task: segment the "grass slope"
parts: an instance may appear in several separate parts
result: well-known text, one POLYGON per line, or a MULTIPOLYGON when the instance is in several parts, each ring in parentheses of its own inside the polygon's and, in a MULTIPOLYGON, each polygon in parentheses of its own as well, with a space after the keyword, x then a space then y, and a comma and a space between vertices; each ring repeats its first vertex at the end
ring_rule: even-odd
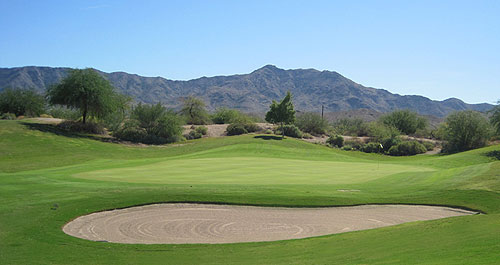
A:
POLYGON ((488 151, 500 149, 499 145, 448 156, 387 157, 379 155, 340 151, 291 139, 278 140, 268 137, 241 136, 191 141, 183 145, 173 145, 165 147, 134 147, 102 142, 86 137, 63 134, 43 125, 16 121, 0 121, 0 264, 224 264, 495 264, 500 257, 500 163, 483 155, 488 151), (273 242, 214 245, 128 245, 86 241, 68 236, 61 231, 61 227, 72 218, 91 212, 140 204, 169 201, 190 201, 266 205, 306 206, 349 205, 369 203, 396 203, 450 205, 480 210, 487 214, 411 223, 385 228, 305 239, 273 242), (341 190, 360 190, 356 192, 346 192, 341 190))

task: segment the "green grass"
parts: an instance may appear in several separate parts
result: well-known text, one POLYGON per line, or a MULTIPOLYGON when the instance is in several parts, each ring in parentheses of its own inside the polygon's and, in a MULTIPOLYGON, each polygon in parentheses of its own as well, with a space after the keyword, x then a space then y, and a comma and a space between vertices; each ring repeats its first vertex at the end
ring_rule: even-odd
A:
POLYGON ((16 121, 0 121, 0 264, 307 264, 496 264, 500 258, 500 162, 484 155, 491 150, 500 150, 499 145, 448 156, 389 157, 355 152, 341 151, 292 139, 274 140, 250 135, 190 141, 182 145, 172 145, 165 147, 135 147, 103 142, 88 137, 63 134, 43 125, 16 121), (93 242, 71 237, 62 232, 61 227, 72 218, 91 212, 148 203, 173 201, 211 202, 277 206, 318 206, 351 205, 371 203, 395 203, 449 205, 479 210, 486 214, 404 224, 391 227, 304 239, 272 242, 211 245, 134 245, 93 242), (360 192, 342 192, 341 189, 354 189, 360 192), (59 206, 56 211, 51 209, 55 203, 59 206))

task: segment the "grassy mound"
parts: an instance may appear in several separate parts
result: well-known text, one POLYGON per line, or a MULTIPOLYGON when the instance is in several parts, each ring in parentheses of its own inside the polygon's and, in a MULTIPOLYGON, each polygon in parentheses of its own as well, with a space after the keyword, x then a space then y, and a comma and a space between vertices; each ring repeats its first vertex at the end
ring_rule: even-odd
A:
POLYGON ((167 264, 196 263, 215 264, 413 264, 420 263, 443 264, 492 264, 499 260, 498 237, 500 230, 500 161, 484 154, 500 149, 499 145, 447 156, 433 155, 421 155, 413 157, 389 157, 366 153, 341 151, 296 140, 250 135, 219 138, 206 138, 175 145, 143 147, 109 143, 84 135, 69 135, 35 123, 15 121, 0 121, 0 264, 167 264), (305 239, 262 243, 211 245, 130 245, 88 241, 71 237, 62 232, 61 227, 75 217, 96 211, 157 202, 177 202, 181 201, 265 205, 307 206, 352 205, 370 203, 392 203, 446 205, 479 210, 487 214, 411 223, 385 228, 305 239))

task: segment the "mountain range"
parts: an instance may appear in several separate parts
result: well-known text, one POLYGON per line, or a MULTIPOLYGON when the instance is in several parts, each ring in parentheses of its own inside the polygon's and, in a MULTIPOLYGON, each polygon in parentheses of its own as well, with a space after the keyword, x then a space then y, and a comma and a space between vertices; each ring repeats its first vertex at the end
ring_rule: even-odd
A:
MULTIPOLYGON (((171 80, 160 77, 147 77, 121 72, 106 73, 98 71, 121 92, 132 97, 136 102, 151 103, 159 102, 171 108, 179 108, 184 97, 192 95, 203 99, 210 111, 220 107, 225 107, 237 109, 247 112, 261 113, 266 112, 272 100, 280 100, 289 90, 293 95, 293 101, 297 111, 321 111, 322 104, 327 112, 347 111, 361 109, 367 109, 379 112, 387 112, 398 109, 409 109, 424 115, 430 115, 442 117, 454 111, 470 109, 483 112, 491 109, 493 105, 485 103, 479 104, 468 104, 456 98, 452 98, 441 101, 436 101, 422 96, 393 94, 386 90, 366 87, 351 80, 334 71, 320 71, 313 69, 300 69, 284 70, 272 65, 267 65, 248 74, 242 74, 225 76, 203 77, 186 81, 171 80)), ((69 68, 28 66, 12 68, 0 68, 0 90, 8 87, 15 88, 31 88, 41 93, 45 92, 48 87, 58 82, 67 75, 69 68)))

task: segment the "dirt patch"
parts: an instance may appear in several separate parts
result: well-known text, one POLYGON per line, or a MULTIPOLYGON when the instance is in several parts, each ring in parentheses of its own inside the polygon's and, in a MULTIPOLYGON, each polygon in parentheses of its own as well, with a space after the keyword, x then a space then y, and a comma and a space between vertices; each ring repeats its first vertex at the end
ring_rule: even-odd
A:
POLYGON ((302 238, 369 229, 422 220, 430 220, 455 216, 475 214, 474 212, 446 207, 405 205, 370 205, 347 207, 315 208, 288 208, 220 205, 180 203, 176 204, 158 204, 94 213, 77 218, 64 226, 63 230, 66 234, 87 240, 137 244, 146 244, 225 243, 270 241, 302 238))

